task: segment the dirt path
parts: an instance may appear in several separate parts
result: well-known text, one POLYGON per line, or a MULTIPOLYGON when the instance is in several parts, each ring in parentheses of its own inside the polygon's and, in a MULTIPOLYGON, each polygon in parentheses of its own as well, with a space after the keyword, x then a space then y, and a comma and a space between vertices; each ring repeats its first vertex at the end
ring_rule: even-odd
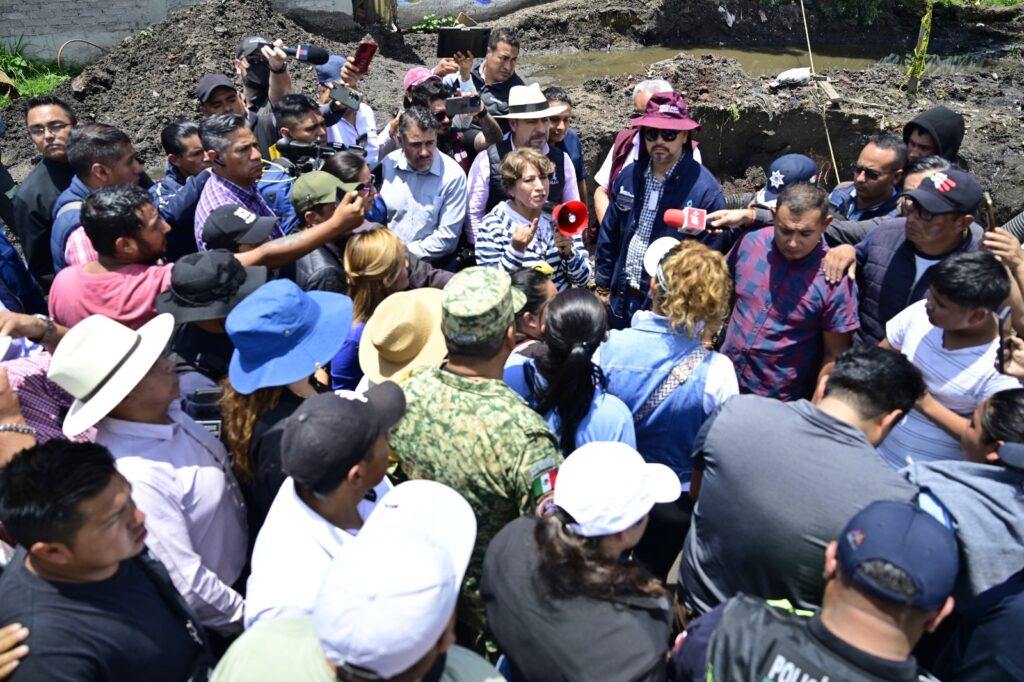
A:
MULTIPOLYGON (((964 113, 968 122, 962 157, 993 193, 1001 220, 1024 209, 1024 118, 1021 113, 1024 89, 1022 9, 1004 11, 944 10, 937 15, 933 43, 939 51, 1000 56, 1002 61, 978 73, 925 78, 917 99, 905 98, 898 90, 902 70, 885 65, 858 72, 828 72, 842 100, 827 109, 826 119, 839 169, 848 169, 867 135, 879 129, 899 131, 905 121, 939 101, 964 113)), ((125 129, 149 168, 163 165, 158 132, 173 119, 197 117, 194 83, 207 71, 230 72, 234 48, 247 34, 321 45, 336 53, 348 54, 364 31, 339 26, 324 15, 304 13, 296 20, 271 11, 269 0, 202 0, 198 5, 123 41, 71 82, 58 87, 55 93, 73 103, 81 119, 105 121, 125 129)), ((823 97, 812 87, 772 91, 766 78, 751 78, 732 60, 710 55, 699 58, 681 56, 626 77, 592 79, 572 92, 578 101, 576 122, 593 173, 616 131, 627 124, 631 86, 641 77, 666 77, 686 96, 703 128, 700 134, 706 165, 725 180, 740 178, 740 185, 764 181, 759 169, 781 153, 805 151, 831 166, 822 120, 823 97)), ((675 45, 721 43, 734 45, 798 43, 802 34, 798 6, 742 0, 653 0, 626 3, 620 0, 562 0, 516 12, 498 22, 518 28, 529 52, 548 52, 668 44, 675 45)), ((390 120, 400 100, 401 77, 411 65, 433 62, 434 36, 390 34, 372 30, 382 47, 362 88, 382 127, 390 120)), ((812 41, 885 42, 899 52, 916 33, 917 16, 900 2, 883 5, 884 19, 870 29, 825 18, 809 0, 812 41)), ((4 113, 8 132, 0 149, 16 180, 27 174, 34 153, 24 127, 24 101, 16 100, 4 113)), ((312 67, 295 65, 291 70, 296 90, 313 93, 316 85, 312 67)))

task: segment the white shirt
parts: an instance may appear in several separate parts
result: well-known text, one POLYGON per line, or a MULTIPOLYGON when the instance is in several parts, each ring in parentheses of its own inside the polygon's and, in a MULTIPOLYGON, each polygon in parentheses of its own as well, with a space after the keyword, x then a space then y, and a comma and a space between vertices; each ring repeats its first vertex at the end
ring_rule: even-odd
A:
MULTIPOLYGON (((258 622, 312 613, 323 577, 340 547, 353 537, 358 531, 339 529, 305 504, 298 496, 293 479, 289 477, 284 482, 274 500, 256 540, 246 592, 245 627, 249 629, 258 622)), ((361 519, 367 519, 379 501, 392 487, 386 476, 374 489, 376 500, 364 499, 356 506, 361 519)))
POLYGON ((173 423, 167 425, 132 422, 107 417, 98 424, 96 442, 108 448, 115 458, 118 470, 132 485, 132 498, 146 515, 147 547, 166 565, 175 586, 199 617, 203 625, 225 631, 237 630, 242 618, 243 599, 231 586, 240 577, 245 561, 248 540, 245 505, 224 446, 204 428, 182 412, 175 403, 167 412, 173 423))
MULTIPOLYGON (((1016 379, 997 373, 994 364, 999 343, 997 338, 984 345, 952 350, 943 349, 942 343, 944 331, 929 323, 925 308, 926 300, 921 300, 911 305, 888 322, 886 328, 888 342, 903 353, 922 373, 928 390, 938 402, 959 415, 969 418, 980 402, 993 394, 1002 390, 1021 387, 1016 379)), ((876 449, 890 465, 898 469, 907 465, 908 460, 922 462, 950 459, 959 460, 963 458, 959 442, 917 410, 912 410, 876 449)))
POLYGON ((388 226, 403 240, 411 254, 431 262, 441 260, 456 250, 466 211, 466 175, 456 161, 439 150, 435 150, 432 165, 427 171, 416 171, 409 164, 402 149, 398 149, 381 160, 383 183, 379 192, 388 208, 388 226))
POLYGON ((373 110, 367 104, 361 103, 356 113, 354 125, 344 118, 328 129, 327 136, 328 142, 333 143, 340 142, 348 146, 357 145, 364 147, 366 154, 366 162, 371 168, 377 163, 379 146, 377 126, 373 110))

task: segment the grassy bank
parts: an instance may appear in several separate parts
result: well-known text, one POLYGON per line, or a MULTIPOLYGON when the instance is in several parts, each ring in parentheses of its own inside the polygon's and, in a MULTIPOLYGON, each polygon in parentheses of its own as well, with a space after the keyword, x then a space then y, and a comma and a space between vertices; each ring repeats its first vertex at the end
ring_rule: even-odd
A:
MULTIPOLYGON (((0 45, 0 68, 13 82, 19 94, 24 97, 30 97, 48 93, 61 83, 75 76, 80 71, 58 68, 55 62, 43 62, 31 60, 25 57, 20 44, 12 46, 0 45)), ((13 97, 5 85, 0 84, 0 108, 6 107, 13 97)))

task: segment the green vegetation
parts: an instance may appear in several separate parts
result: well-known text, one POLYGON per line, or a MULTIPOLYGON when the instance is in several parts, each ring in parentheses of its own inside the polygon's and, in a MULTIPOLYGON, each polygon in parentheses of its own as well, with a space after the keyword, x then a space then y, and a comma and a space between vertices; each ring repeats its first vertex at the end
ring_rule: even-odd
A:
POLYGON ((458 25, 455 16, 450 15, 440 16, 429 14, 424 16, 422 21, 412 26, 410 30, 415 33, 437 33, 439 28, 446 27, 453 27, 458 25))
POLYGON ((948 6, 954 5, 967 6, 977 6, 994 8, 1005 7, 1011 7, 1021 5, 1024 0, 936 0, 936 4, 948 6))
MULTIPOLYGON (((77 75, 78 71, 58 68, 55 62, 43 62, 31 60, 24 56, 21 41, 12 46, 0 45, 0 68, 13 82, 21 96, 30 97, 48 93, 61 83, 77 75)), ((6 107, 11 102, 11 96, 5 92, 6 88, 0 87, 0 108, 6 107)))
MULTIPOLYGON (((825 0, 812 6, 820 7, 826 16, 835 17, 854 20, 865 26, 869 26, 879 19, 882 9, 882 0, 825 0)), ((972 6, 990 8, 1014 7, 1024 5, 1024 0, 935 0, 935 4, 945 6, 972 6)), ((901 0, 908 6, 924 11, 926 3, 921 0, 901 0)), ((769 5, 799 4, 799 0, 767 0, 769 5)))

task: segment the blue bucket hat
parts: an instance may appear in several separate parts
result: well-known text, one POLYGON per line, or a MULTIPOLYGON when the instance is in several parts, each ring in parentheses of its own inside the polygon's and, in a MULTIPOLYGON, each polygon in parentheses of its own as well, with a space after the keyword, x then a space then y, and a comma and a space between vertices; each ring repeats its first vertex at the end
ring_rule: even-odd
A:
POLYGON ((230 382, 236 391, 246 395, 265 387, 283 386, 307 377, 326 364, 341 349, 351 324, 353 303, 347 296, 328 292, 305 292, 291 280, 278 279, 261 286, 235 307, 226 319, 226 330, 235 347, 229 367, 230 382))

